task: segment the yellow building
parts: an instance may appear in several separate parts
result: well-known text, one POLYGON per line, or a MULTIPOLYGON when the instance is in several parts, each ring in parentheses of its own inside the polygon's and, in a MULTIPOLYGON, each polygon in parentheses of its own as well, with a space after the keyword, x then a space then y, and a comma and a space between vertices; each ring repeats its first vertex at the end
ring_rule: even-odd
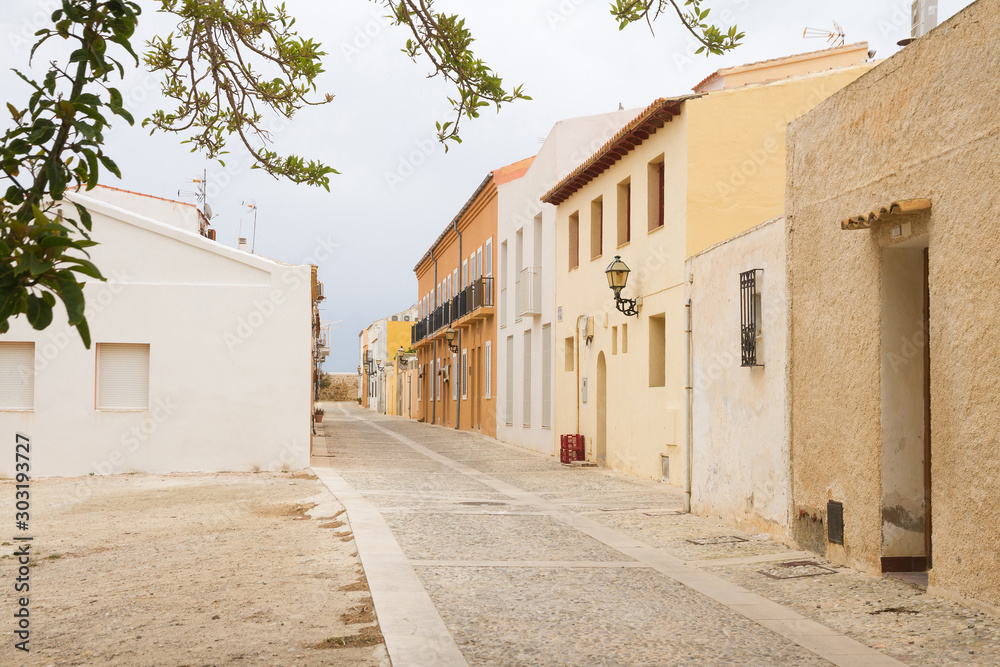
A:
POLYGON ((411 330, 417 319, 417 308, 413 307, 407 310, 376 321, 359 333, 359 374, 361 405, 374 411, 384 414, 397 414, 397 384, 395 360, 401 347, 405 352, 411 348, 411 330))
POLYGON ((695 253, 781 214, 784 206, 786 124, 870 70, 867 44, 863 43, 718 71, 696 87, 693 95, 656 101, 542 198, 556 206, 556 342, 559 355, 555 377, 556 434, 580 433, 586 437, 587 458, 621 471, 682 486, 686 482, 687 404, 687 304, 685 260, 695 253), (617 255, 632 269, 621 298, 636 300, 637 317, 619 311, 605 271, 617 255))

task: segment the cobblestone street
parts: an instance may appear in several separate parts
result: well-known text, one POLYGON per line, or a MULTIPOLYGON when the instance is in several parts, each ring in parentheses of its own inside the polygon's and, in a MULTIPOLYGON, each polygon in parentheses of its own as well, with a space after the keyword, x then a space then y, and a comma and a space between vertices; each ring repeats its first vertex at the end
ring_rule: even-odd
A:
POLYGON ((346 507, 393 665, 791 665, 1000 665, 1000 626, 994 618, 937 597, 901 580, 869 576, 830 564, 822 558, 682 512, 681 492, 665 485, 624 477, 604 470, 564 466, 554 459, 469 433, 374 414, 349 403, 329 404, 313 453, 313 469, 346 507))

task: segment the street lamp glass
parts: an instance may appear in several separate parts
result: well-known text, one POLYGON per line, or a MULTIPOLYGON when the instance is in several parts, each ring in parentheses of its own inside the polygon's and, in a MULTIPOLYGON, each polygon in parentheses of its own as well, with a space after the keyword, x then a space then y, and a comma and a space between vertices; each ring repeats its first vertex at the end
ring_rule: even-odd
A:
POLYGON ((610 264, 606 270, 606 274, 608 279, 609 285, 616 293, 620 292, 626 285, 630 270, 625 263, 621 260, 620 256, 615 256, 614 261, 610 264))
POLYGON ((445 334, 446 339, 449 343, 453 342, 456 336, 456 331, 450 326, 446 329, 445 334))

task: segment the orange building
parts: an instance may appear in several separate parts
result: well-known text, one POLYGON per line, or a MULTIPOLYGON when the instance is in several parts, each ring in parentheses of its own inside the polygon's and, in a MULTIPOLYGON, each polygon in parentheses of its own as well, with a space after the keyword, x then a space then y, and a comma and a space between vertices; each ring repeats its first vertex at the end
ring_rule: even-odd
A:
POLYGON ((418 413, 422 421, 496 436, 496 336, 494 268, 496 264, 495 245, 498 223, 497 186, 523 176, 531 162, 530 158, 490 173, 414 268, 418 282, 418 321, 412 330, 412 345, 418 356, 418 413), (449 345, 448 337, 452 332, 455 336, 449 345))

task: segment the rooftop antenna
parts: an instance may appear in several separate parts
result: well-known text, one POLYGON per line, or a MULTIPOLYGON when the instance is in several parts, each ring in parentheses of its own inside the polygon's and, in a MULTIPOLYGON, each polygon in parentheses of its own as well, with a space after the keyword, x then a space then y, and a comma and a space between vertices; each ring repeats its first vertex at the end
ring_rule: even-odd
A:
POLYGON ((833 31, 815 28, 805 28, 803 32, 803 38, 823 38, 834 48, 842 46, 845 44, 846 35, 842 27, 835 21, 833 23, 834 27, 833 31))
POLYGON ((254 254, 257 220, 257 207, 254 199, 249 203, 244 201, 240 203, 244 206, 254 211, 254 220, 252 237, 251 246, 251 254, 254 254))
POLYGON ((187 182, 194 184, 196 189, 192 190, 177 190, 178 196, 187 197, 194 197, 198 203, 202 204, 202 212, 206 219, 210 221, 214 216, 212 209, 206 200, 207 176, 207 170, 204 170, 201 178, 188 179, 187 182))

